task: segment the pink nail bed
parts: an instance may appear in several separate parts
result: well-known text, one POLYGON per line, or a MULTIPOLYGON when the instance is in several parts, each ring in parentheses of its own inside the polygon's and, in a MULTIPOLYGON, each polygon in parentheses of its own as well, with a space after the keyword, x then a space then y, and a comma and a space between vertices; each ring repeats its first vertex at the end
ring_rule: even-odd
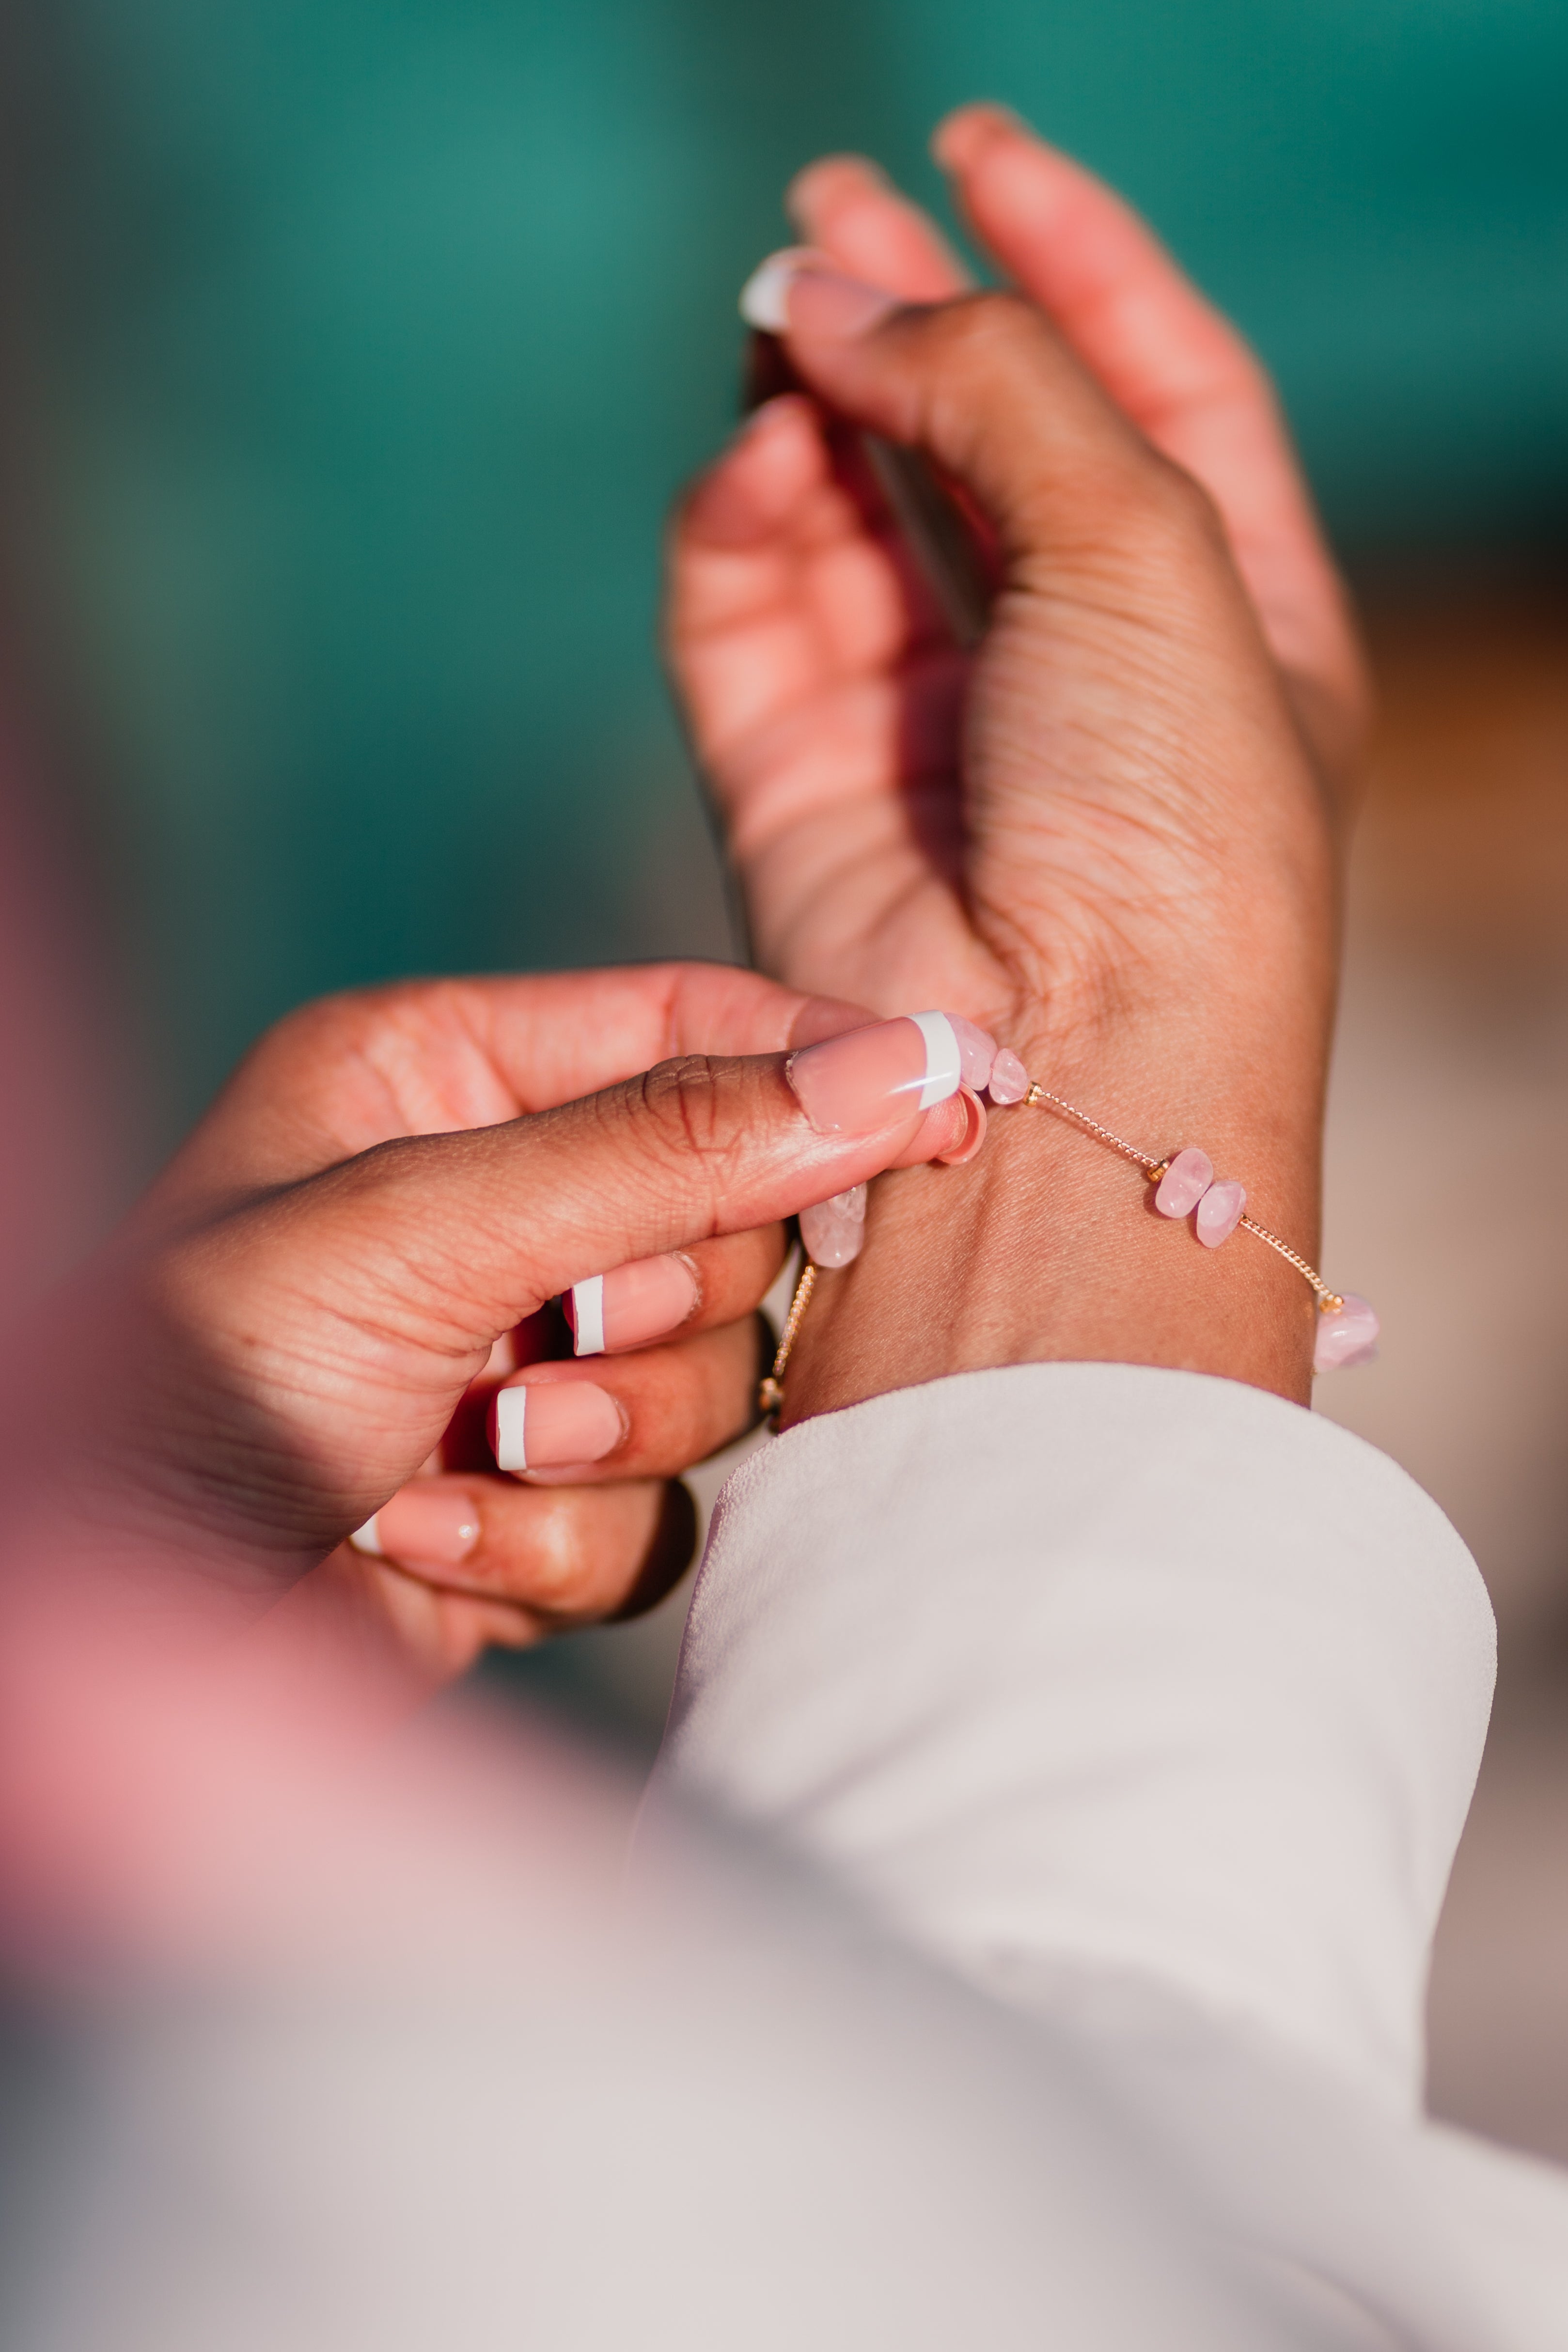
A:
POLYGON ((403 1488, 349 1539, 355 1549, 416 1570, 454 1569, 461 1565, 476 1549, 481 1530, 479 1514, 469 1493, 439 1478, 416 1479, 403 1488))
POLYGON ((899 307, 898 299, 885 289, 844 273, 812 247, 785 247, 767 257, 746 282, 740 298, 740 310, 747 323, 761 331, 782 335, 792 327, 807 333, 835 339, 854 337, 899 307))
POLYGON ((499 1389, 493 1401, 491 1439, 498 1467, 513 1475, 596 1462, 623 1442, 625 1428, 620 1405, 607 1391, 592 1383, 571 1380, 536 1382, 499 1389))
POLYGON ((821 1133, 867 1134, 947 1101, 963 1081, 963 1049, 952 1021, 942 1012, 928 1012, 853 1030, 793 1054, 785 1063, 785 1075, 812 1125, 821 1133))
POLYGON ((634 1262, 574 1285, 562 1304, 574 1333, 574 1354, 581 1357, 639 1346, 675 1330, 689 1319, 700 1303, 700 1288, 694 1268, 682 1255, 669 1254, 634 1262))

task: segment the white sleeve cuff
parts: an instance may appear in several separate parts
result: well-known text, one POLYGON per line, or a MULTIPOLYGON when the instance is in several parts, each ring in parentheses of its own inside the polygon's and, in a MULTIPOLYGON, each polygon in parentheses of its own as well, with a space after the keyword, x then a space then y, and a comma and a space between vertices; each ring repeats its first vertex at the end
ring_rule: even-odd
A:
POLYGON ((1039 1364, 950 1378, 804 1423, 748 1461, 723 1491, 691 1609, 659 1779, 776 1834, 834 1874, 909 1939, 1007 1999, 1029 2005, 1061 1961, 1140 1972, 1221 2014, 1247 2021, 1401 2104, 1418 2098, 1427 1948, 1479 1765, 1493 1685, 1493 1621, 1474 1562, 1437 1508, 1393 1463, 1336 1426, 1259 1391, 1194 1374, 1109 1364, 1039 1364))

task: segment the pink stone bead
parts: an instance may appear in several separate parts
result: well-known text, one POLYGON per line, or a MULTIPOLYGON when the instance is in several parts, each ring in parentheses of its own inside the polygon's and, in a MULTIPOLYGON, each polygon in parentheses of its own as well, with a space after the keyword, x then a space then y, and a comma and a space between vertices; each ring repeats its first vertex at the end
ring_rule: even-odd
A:
POLYGON ((1002 1047, 995 1055, 989 1076, 988 1088, 993 1104, 1003 1107, 1020 1102, 1027 1092, 1030 1082, 1021 1058, 1010 1049, 1002 1047))
POLYGON ((1314 1353, 1314 1370, 1321 1371, 1367 1363, 1376 1359, 1380 1325, 1378 1316, 1366 1299, 1352 1294, 1343 1294, 1343 1306, 1338 1310, 1320 1314, 1314 1353))
POLYGON ((1245 1209, 1247 1194, 1240 1183, 1231 1180, 1220 1180, 1211 1184, 1199 1202, 1195 1222, 1197 1240, 1211 1248, 1218 1247, 1234 1233, 1245 1209))
POLYGON ((864 1243, 868 1188, 863 1182, 826 1201, 803 1210, 798 1216, 802 1240, 807 1256, 818 1268, 834 1269, 847 1265, 858 1256, 864 1243))
POLYGON ((1173 1219, 1184 1218, 1193 1211, 1214 1181, 1214 1165, 1204 1152, 1194 1148, 1186 1148, 1173 1158, 1155 1193, 1154 1205, 1160 1213, 1173 1219))
POLYGON ((958 1041, 961 1056, 961 1078, 963 1086, 977 1094, 986 1087, 998 1050, 996 1042, 992 1035, 963 1017, 949 1013, 946 1016, 958 1041))

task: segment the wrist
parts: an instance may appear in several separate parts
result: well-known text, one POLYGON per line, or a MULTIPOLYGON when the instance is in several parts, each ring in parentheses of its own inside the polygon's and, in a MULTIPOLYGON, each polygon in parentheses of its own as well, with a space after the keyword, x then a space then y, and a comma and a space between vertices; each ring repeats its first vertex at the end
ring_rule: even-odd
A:
MULTIPOLYGON (((1244 1229, 1213 1250, 1196 1241, 1192 1220, 1173 1221, 1154 1212, 1153 1187, 1138 1166, 1050 1108, 1025 1105, 992 1111, 984 1150, 968 1166, 899 1171, 872 1186, 865 1250, 849 1268, 820 1276, 791 1361, 786 1419, 793 1420, 957 1371, 1032 1360, 1115 1360, 1192 1370, 1247 1382, 1303 1403, 1309 1398, 1318 1317, 1313 1293, 1300 1273, 1244 1229)), ((1020 1050, 1031 1075, 1152 1156, 1201 1145, 1217 1172, 1247 1186, 1248 1213, 1310 1258, 1317 1251, 1325 1019, 1299 1015, 1297 1034, 1259 1034, 1250 1022, 1207 1027, 1192 1015, 1127 1035, 1109 1053, 1037 1023, 1020 1050)))

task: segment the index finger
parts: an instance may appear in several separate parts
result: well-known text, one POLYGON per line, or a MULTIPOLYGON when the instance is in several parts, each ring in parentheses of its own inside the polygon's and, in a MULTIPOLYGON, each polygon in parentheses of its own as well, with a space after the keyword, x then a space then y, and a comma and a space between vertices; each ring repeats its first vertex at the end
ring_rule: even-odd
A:
POLYGON ((492 1126, 600 1091, 667 1059, 694 1053, 742 1055, 784 1050, 866 1021, 864 1010, 795 992, 742 968, 687 961, 555 974, 489 976, 397 983, 317 1001, 276 1024, 247 1055, 153 1192, 155 1213, 184 1212, 227 1193, 297 1180, 395 1139, 492 1126))

